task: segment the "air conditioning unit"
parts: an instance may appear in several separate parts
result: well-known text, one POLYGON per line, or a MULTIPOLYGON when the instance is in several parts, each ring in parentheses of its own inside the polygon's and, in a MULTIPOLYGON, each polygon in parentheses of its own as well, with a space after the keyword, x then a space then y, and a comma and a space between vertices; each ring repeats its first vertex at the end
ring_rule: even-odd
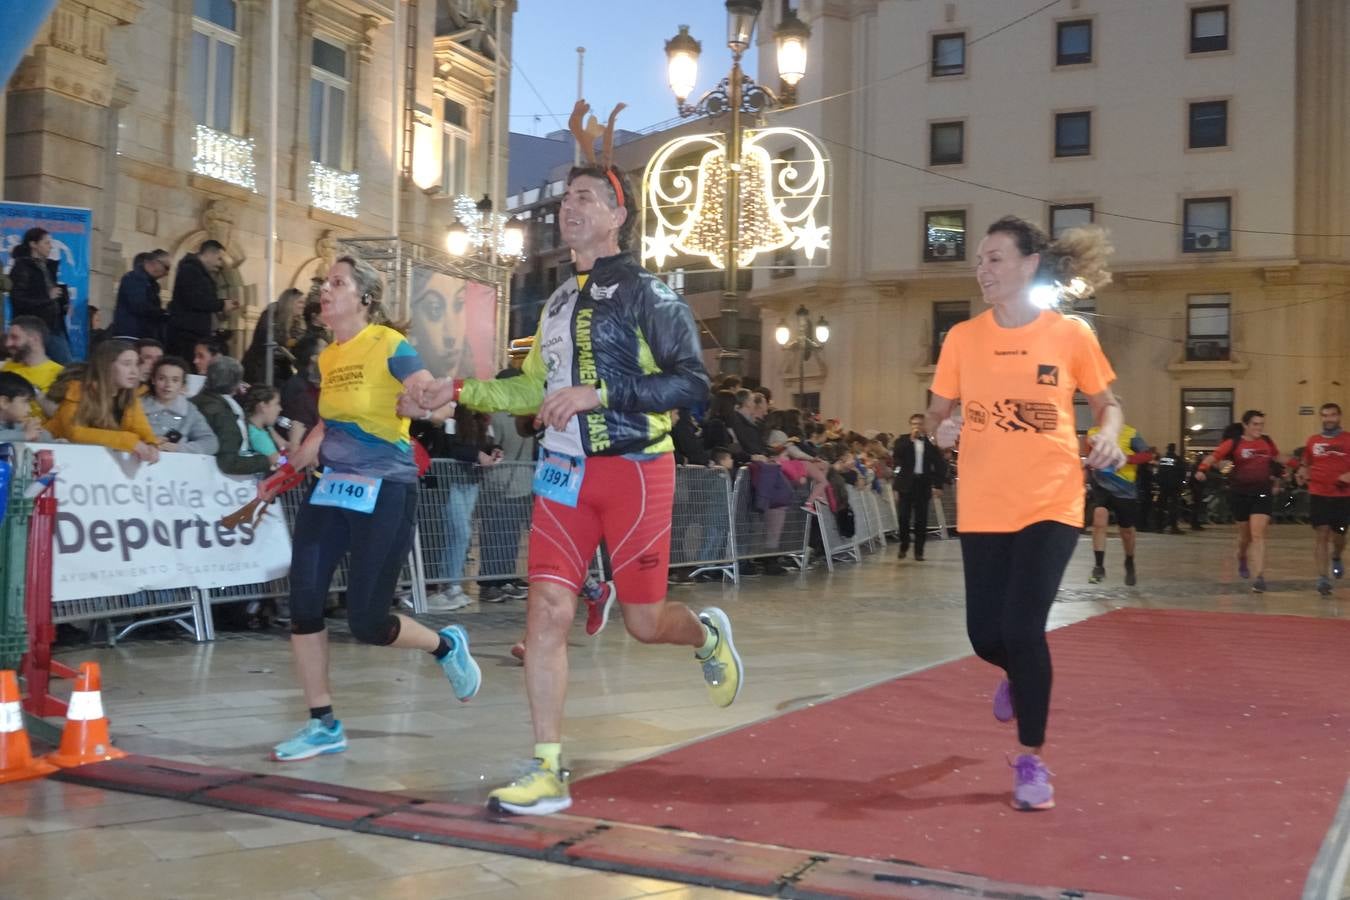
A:
POLYGON ((1215 249, 1219 246, 1222 232, 1214 229, 1197 229, 1192 232, 1192 237, 1193 245, 1198 249, 1215 249))
POLYGON ((947 241, 936 241, 931 245, 930 255, 935 258, 955 258, 957 254, 957 250, 955 242, 947 241))
POLYGON ((1197 361, 1215 361, 1221 359, 1221 346, 1219 342, 1215 341, 1195 341, 1190 344, 1191 358, 1197 361))

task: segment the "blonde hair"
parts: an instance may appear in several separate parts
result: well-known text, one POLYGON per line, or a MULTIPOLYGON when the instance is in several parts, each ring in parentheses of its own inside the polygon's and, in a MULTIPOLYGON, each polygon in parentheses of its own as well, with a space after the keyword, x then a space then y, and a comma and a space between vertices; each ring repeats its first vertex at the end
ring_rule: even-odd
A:
POLYGON ((346 263, 352 268, 359 296, 366 309, 366 317, 369 322, 382 325, 389 325, 391 321, 382 302, 384 284, 382 276, 371 264, 351 254, 338 257, 333 264, 346 263))

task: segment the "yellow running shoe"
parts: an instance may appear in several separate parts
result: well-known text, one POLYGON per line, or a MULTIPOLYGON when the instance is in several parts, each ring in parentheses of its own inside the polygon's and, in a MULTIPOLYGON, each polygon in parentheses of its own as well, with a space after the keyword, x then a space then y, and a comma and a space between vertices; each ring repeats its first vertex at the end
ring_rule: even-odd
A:
POLYGON ((701 664, 706 685, 713 703, 724 708, 729 706, 736 700, 743 682, 743 672, 741 659, 734 646, 731 623, 727 615, 720 608, 710 607, 699 613, 699 620, 712 630, 718 638, 712 653, 707 659, 696 658, 701 664))
POLYGON ((560 775, 547 766, 542 759, 535 758, 527 772, 506 786, 492 791, 489 796, 488 805, 492 812, 508 812, 520 815, 548 815, 567 809, 571 804, 566 770, 560 775))

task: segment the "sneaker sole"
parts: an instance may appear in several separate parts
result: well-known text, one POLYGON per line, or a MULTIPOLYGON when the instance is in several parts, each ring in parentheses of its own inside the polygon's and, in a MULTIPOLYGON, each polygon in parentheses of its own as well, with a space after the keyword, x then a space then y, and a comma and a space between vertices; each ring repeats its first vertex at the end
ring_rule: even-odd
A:
POLYGON ((271 755, 272 762, 292 762, 301 761, 323 755, 335 754, 345 751, 348 747, 345 737, 340 744, 328 745, 314 748, 311 752, 307 752, 301 755, 278 756, 275 749, 271 755))
POLYGON ((538 816, 555 814, 569 808, 573 804, 570 796, 562 798, 542 799, 528 806, 523 806, 504 802, 496 798, 489 798, 488 807, 491 812, 498 813, 510 813, 516 815, 531 815, 538 816))
POLYGON ((1041 811, 1053 809, 1055 805, 1053 798, 1041 804, 1031 804, 1016 800, 1012 800, 1010 805, 1016 810, 1021 811, 1041 811))
POLYGON ((608 598, 602 609, 599 626, 593 632, 588 626, 586 629, 588 636, 594 636, 599 634, 606 626, 613 607, 617 600, 617 589, 611 584, 608 598))
POLYGON ((719 634, 730 650, 737 667, 738 675, 738 681, 736 690, 727 706, 734 704, 745 684, 744 666, 734 643, 732 627, 728 616, 720 608, 710 607, 703 610, 700 614, 700 619, 704 616, 716 619, 714 625, 718 630, 719 634))

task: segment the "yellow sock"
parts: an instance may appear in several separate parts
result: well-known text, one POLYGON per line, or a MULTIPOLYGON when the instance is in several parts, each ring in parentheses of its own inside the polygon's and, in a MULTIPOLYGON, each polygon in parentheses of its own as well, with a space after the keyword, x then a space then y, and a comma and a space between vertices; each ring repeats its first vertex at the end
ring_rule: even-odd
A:
POLYGON ((536 743, 534 749, 534 757, 540 759, 546 767, 555 773, 561 772, 561 743, 536 743))
POLYGON ((717 644, 718 636, 716 632, 710 627, 705 624, 705 640, 702 646, 696 652, 697 659, 706 659, 711 656, 717 644))

